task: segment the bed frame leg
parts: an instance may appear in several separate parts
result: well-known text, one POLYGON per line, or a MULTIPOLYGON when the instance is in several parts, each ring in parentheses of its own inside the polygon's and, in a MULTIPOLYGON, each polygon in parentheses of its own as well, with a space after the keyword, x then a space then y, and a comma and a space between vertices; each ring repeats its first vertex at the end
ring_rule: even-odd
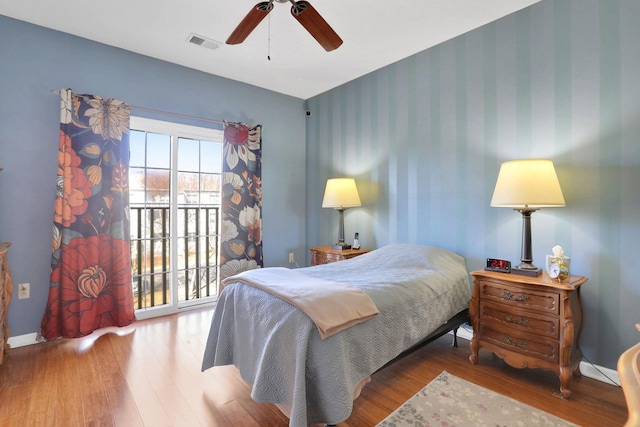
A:
POLYGON ((457 327, 452 330, 453 332, 453 340, 452 347, 456 348, 458 347, 457 338, 457 333, 458 327, 457 327))

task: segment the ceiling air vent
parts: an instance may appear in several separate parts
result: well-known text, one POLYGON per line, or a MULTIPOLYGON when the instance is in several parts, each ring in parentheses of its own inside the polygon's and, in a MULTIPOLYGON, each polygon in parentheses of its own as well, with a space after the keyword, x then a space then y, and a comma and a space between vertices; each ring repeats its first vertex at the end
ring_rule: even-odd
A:
POLYGON ((197 34, 191 33, 187 39, 187 42, 194 44, 213 50, 217 49, 221 44, 220 42, 213 40, 197 34))

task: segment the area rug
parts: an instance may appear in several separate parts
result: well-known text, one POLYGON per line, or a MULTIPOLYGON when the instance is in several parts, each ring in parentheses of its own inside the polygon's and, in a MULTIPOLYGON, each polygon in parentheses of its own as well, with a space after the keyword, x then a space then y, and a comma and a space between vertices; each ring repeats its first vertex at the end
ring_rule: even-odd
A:
POLYGON ((527 405, 474 384, 444 371, 420 391, 376 426, 378 427, 427 426, 452 427, 528 427, 532 426, 557 427, 576 427, 576 425, 527 405))

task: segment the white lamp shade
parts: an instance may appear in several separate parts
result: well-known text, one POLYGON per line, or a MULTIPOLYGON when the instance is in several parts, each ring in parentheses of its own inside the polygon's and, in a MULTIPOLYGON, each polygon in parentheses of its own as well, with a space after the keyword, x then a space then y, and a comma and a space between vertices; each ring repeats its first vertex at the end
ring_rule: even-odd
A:
POLYGON ((491 202, 491 207, 509 207, 517 209, 524 208, 559 207, 565 206, 565 202, 552 160, 542 159, 524 159, 504 162, 501 166, 491 202))
POLYGON ((361 202, 359 196, 356 185, 355 180, 351 178, 334 178, 327 180, 322 206, 324 208, 333 208, 337 209, 361 206, 361 202))

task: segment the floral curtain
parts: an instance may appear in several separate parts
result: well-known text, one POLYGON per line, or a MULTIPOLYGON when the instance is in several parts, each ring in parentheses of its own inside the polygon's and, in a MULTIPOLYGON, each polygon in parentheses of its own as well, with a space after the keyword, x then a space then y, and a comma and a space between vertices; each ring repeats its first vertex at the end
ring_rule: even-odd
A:
POLYGON ((128 215, 129 107, 121 101, 89 95, 77 95, 68 90, 61 90, 61 119, 59 139, 58 166, 52 246, 51 273, 48 301, 41 325, 41 336, 49 340, 61 337, 69 338, 85 336, 97 329, 109 326, 126 326, 135 320, 131 282, 131 268, 128 215))
POLYGON ((261 144, 261 125, 251 126, 245 124, 224 122, 222 208, 222 227, 221 278, 222 279, 244 271, 263 267, 262 238, 262 193, 261 170, 262 161, 261 144))

